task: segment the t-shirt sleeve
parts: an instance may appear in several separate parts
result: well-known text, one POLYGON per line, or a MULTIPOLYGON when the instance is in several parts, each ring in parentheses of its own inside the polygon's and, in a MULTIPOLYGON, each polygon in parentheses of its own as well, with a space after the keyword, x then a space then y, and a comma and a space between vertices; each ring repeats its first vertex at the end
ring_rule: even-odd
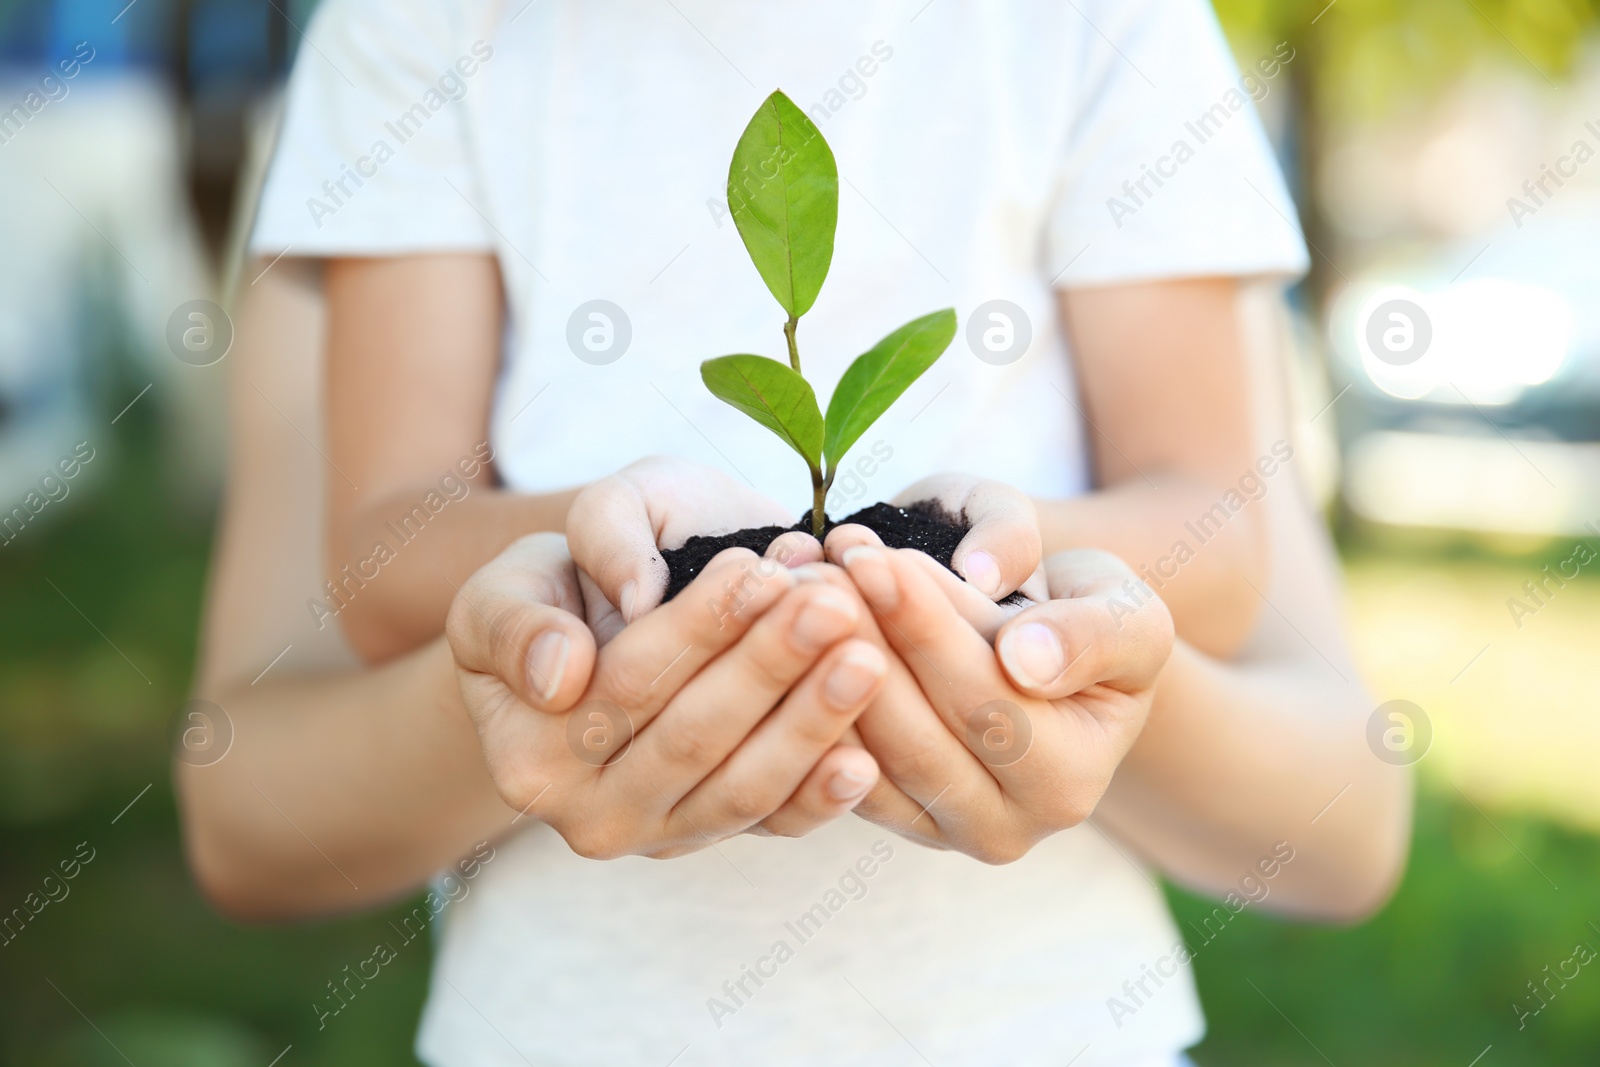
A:
POLYGON ((1202 0, 1081 0, 1076 10, 1087 23, 1078 78, 1072 88, 1055 197, 1047 221, 1045 259, 1056 285, 1065 287, 1197 275, 1300 275, 1309 265, 1295 210, 1254 105, 1273 94, 1286 94, 1294 51, 1286 42, 1248 59, 1243 72, 1235 62, 1209 3, 1202 0))
POLYGON ((469 151, 467 105, 474 75, 493 49, 458 32, 445 3, 429 0, 324 0, 308 27, 289 82, 283 122, 261 195, 250 241, 251 251, 271 255, 398 254, 415 251, 492 249, 494 235, 474 205, 477 183, 469 151))

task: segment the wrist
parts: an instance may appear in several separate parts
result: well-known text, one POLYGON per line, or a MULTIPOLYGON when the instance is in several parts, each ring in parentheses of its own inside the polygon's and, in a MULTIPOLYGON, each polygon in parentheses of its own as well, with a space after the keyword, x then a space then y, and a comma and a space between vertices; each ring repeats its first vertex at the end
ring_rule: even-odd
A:
POLYGON ((431 641, 406 661, 412 676, 408 684, 423 697, 419 702, 429 720, 443 726, 452 732, 470 735, 475 745, 477 734, 461 693, 457 665, 447 639, 441 636, 431 641))

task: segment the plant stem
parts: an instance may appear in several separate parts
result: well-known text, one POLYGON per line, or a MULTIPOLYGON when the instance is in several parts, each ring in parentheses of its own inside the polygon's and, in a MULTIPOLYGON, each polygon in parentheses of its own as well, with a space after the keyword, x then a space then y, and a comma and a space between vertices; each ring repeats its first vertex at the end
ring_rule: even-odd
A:
MULTIPOLYGON (((825 481, 821 469, 813 467, 811 471, 813 489, 812 530, 815 537, 820 541, 823 537, 825 526, 824 500, 832 478, 825 481)), ((797 374, 801 374, 801 366, 796 342, 797 316, 791 315, 783 326, 788 349, 791 367, 797 374)))
POLYGON ((784 329, 791 367, 797 374, 802 373, 796 340, 796 330, 798 323, 798 317, 792 315, 785 324, 784 329))
POLYGON ((812 476, 813 488, 812 533, 819 541, 823 538, 825 530, 825 512, 824 507, 826 494, 828 490, 828 481, 824 480, 820 470, 813 468, 811 472, 812 476))

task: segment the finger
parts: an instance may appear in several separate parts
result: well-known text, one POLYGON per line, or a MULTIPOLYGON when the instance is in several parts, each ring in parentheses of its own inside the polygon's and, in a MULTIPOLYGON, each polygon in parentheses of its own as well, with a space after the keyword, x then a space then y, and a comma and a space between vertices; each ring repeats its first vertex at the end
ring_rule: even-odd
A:
MULTIPOLYGON (((866 614, 856 635, 892 652, 889 671, 882 691, 855 727, 889 776, 908 790, 927 797, 949 784, 954 767, 961 766, 966 749, 940 724, 938 713, 931 708, 920 681, 884 634, 892 626, 886 621, 882 627, 872 611, 866 614), (918 792, 931 787, 932 792, 918 792)), ((952 587, 959 589, 971 608, 990 614, 988 620, 997 628, 1002 615, 1000 607, 984 598, 941 565, 919 552, 907 550, 903 557, 929 574, 942 573, 952 587)), ((836 567, 818 568, 819 579, 856 589, 847 571, 836 567)), ((992 650, 986 650, 984 659, 992 659, 992 650)), ((900 555, 878 548, 887 555, 900 555)), ((939 685, 948 685, 941 676, 939 685)))
POLYGON ((1036 508, 1027 495, 1003 483, 981 480, 975 482, 966 476, 950 475, 924 479, 896 498, 895 503, 905 505, 930 498, 971 526, 952 555, 951 568, 991 600, 1000 600, 1022 586, 1039 567, 1042 551, 1036 508))
POLYGON ((931 557, 919 553, 908 558, 925 573, 946 596, 961 618, 988 641, 992 641, 1001 624, 1009 617, 1009 611, 931 557))
POLYGON ((645 495, 635 483, 621 475, 613 475, 589 485, 579 493, 569 508, 566 525, 575 562, 590 577, 627 623, 660 603, 668 584, 668 569, 657 548, 657 525, 645 495))
POLYGON ((827 534, 824 543, 825 559, 836 565, 842 565, 843 555, 852 547, 863 545, 871 547, 883 547, 883 542, 876 532, 862 524, 847 523, 836 527, 827 534))
POLYGON ((964 724, 958 722, 962 712, 1010 689, 985 638, 962 620, 950 602, 916 558, 920 554, 911 549, 890 550, 856 546, 844 554, 845 570, 873 611, 886 639, 916 678, 931 704, 958 735, 964 724))
MULTIPOLYGON (((836 645, 797 683, 773 713, 762 720, 712 772, 689 791, 674 813, 715 836, 740 832, 777 811, 800 788, 810 772, 833 747, 877 691, 888 668, 885 653, 868 643, 855 638, 836 645)), ((871 776, 850 778, 837 771, 821 784, 818 800, 826 798, 829 817, 842 813, 864 796, 876 780, 875 763, 871 776)), ((813 595, 824 598, 838 595, 836 590, 820 589, 813 595)))
POLYGON ((880 692, 857 721, 855 726, 865 748, 877 759, 883 778, 856 810, 869 820, 916 834, 927 840, 941 839, 940 819, 964 805, 970 810, 993 803, 997 792, 995 782, 931 705, 915 678, 896 656, 880 692))
POLYGON ((749 527, 792 524, 794 518, 786 509, 712 468, 668 457, 648 457, 584 489, 569 508, 567 530, 577 564, 592 577, 626 622, 635 621, 660 604, 668 583, 668 569, 656 546, 678 547, 694 534, 716 534, 749 527))
POLYGON ((627 624, 619 611, 608 599, 589 575, 580 570, 577 576, 584 601, 586 621, 595 638, 598 647, 603 647, 620 634, 627 624))
POLYGON ((1097 549, 1075 549, 1052 554, 1043 564, 1048 584, 1049 596, 1053 598, 1074 598, 1120 591, 1132 593, 1133 589, 1143 583, 1123 560, 1109 552, 1097 549))
MULTIPOLYGON (((831 646, 850 637, 863 612, 858 598, 825 583, 809 582, 790 590, 777 606, 757 620, 738 643, 693 675, 652 724, 637 731, 624 788, 629 786, 642 803, 648 803, 653 789, 673 805, 682 799, 734 751, 831 646)), ((769 813, 799 784, 797 776, 767 810, 753 814, 746 826, 769 813)))
MULTIPOLYGON (((965 725, 955 729, 951 723, 966 716, 943 717, 931 704, 922 684, 898 654, 893 654, 882 689, 842 740, 863 745, 876 759, 883 777, 854 811, 862 817, 931 846, 943 848, 961 833, 982 835, 982 828, 971 822, 970 813, 992 810, 1001 799, 997 776, 970 748, 965 725)), ((1000 615, 1003 610, 922 553, 908 552, 903 557, 929 574, 939 573, 988 612, 1000 615)), ((866 615, 857 635, 887 649, 888 644, 873 615, 866 615)), ((850 583, 849 575, 836 568, 825 568, 823 580, 850 583)), ((983 660, 992 663, 993 653, 986 645, 983 660)))
POLYGON ((792 569, 808 564, 822 562, 824 555, 821 543, 811 534, 801 531, 790 531, 781 535, 770 544, 764 554, 764 558, 775 560, 792 569))
MULTIPOLYGON (((1040 760, 1028 758, 1036 736, 1032 725, 1040 720, 1012 701, 999 700, 974 706, 958 725, 941 722, 939 713, 930 706, 913 679, 905 679, 912 692, 897 692, 892 679, 857 722, 857 728, 883 772, 878 785, 855 808, 856 815, 934 848, 958 847, 977 856, 1004 856, 1007 823, 1026 818, 1037 798, 1037 789, 1026 788, 1040 776, 1040 760), (882 727, 888 717, 912 707, 921 708, 916 728, 882 727)), ((1052 735, 1061 733, 1052 722, 1044 723, 1052 735)), ((1046 779, 1053 780, 1051 766, 1042 767, 1046 779)), ((1051 743, 1058 751, 1064 744, 1055 735, 1051 743)))
POLYGON ((1004 671, 1020 691, 1048 699, 1064 697, 1100 683, 1125 692, 1138 692, 1152 685, 1171 652, 1173 637, 1172 620, 1164 604, 1146 586, 1141 597, 1118 589, 1069 599, 1054 599, 1023 612, 1002 626, 995 648, 1004 671))
POLYGON ((893 831, 927 846, 943 850, 948 847, 946 834, 939 826, 937 809, 944 809, 949 794, 932 794, 933 807, 928 807, 926 802, 920 802, 900 789, 897 783, 890 779, 885 771, 881 775, 877 785, 852 809, 855 815, 869 822, 893 831))
POLYGON ((1049 598, 1048 583, 1046 572, 1042 563, 1032 574, 1016 591, 1034 602, 1042 602, 1049 598))
POLYGON ((1042 552, 1036 509, 1031 500, 1019 491, 1001 483, 985 481, 977 484, 963 502, 961 514, 972 525, 952 556, 952 568, 991 600, 999 600, 1017 590, 1039 568, 1042 552))
POLYGON ((860 746, 841 743, 826 753, 808 773, 798 789, 774 812, 748 831, 763 836, 801 837, 856 808, 883 784, 877 762, 860 746))
MULTIPOLYGON (((966 804, 992 803, 996 786, 957 734, 947 727, 900 655, 890 655, 888 673, 878 695, 843 738, 846 743, 860 743, 875 756, 884 777, 856 810, 863 816, 901 830, 915 820, 914 832, 921 840, 936 841, 942 837, 936 811, 929 813, 929 804, 940 810, 966 804)), ((908 557, 941 572, 991 613, 1001 610, 931 559, 915 553, 908 557)), ((889 645, 871 613, 866 614, 856 635, 888 651, 889 645)), ((846 572, 832 567, 819 569, 821 580, 852 585, 846 572)))
POLYGON ((681 595, 627 626, 599 652, 590 696, 618 705, 627 712, 636 731, 643 728, 706 664, 736 642, 796 585, 795 573, 771 561, 761 560, 748 550, 735 548, 719 553, 681 595))
POLYGON ((460 588, 447 617, 446 635, 458 666, 469 672, 497 675, 522 703, 539 710, 557 712, 568 710, 588 685, 595 660, 594 638, 578 616, 582 601, 573 567, 561 535, 540 534, 520 539, 474 575, 460 588))
MULTIPOLYGON (((997 609, 993 599, 930 557, 926 557, 927 569, 952 602, 963 618, 990 641, 1003 620, 1021 609, 1010 604, 997 609)), ((882 547, 883 543, 876 533, 869 528, 858 524, 847 524, 835 528, 829 535, 824 549, 830 562, 840 563, 845 552, 858 545, 882 547)), ((1018 591, 1035 600, 1047 599, 1047 586, 1043 569, 1039 566, 1018 591)))
MULTIPOLYGON (((947 727, 898 653, 892 655, 882 688, 841 740, 847 744, 860 744, 876 757, 883 775, 855 813, 923 841, 943 840, 938 818, 947 807, 993 802, 995 786, 960 738, 947 727)), ((993 614, 1001 609, 931 558, 919 560, 942 573, 993 614)), ((865 614, 855 635, 885 649, 891 649, 871 613, 865 614)), ((851 578, 840 568, 825 568, 824 580, 849 583, 851 578)))

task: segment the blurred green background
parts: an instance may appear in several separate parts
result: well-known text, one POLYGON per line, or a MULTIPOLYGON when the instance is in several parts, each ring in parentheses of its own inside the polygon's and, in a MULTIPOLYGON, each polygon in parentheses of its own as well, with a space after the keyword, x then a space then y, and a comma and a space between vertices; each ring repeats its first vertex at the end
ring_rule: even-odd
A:
MULTIPOLYGON (((1576 520, 1600 521, 1591 461, 1600 426, 1594 339, 1577 306, 1563 371, 1485 412, 1399 396, 1362 370, 1337 311, 1345 293, 1455 269, 1476 249, 1532 248, 1598 216, 1589 177, 1573 181, 1545 234, 1508 228, 1505 201, 1600 114, 1593 5, 1575 0, 1325 0, 1305 6, 1254 0, 1217 2, 1243 66, 1286 38, 1297 48, 1288 86, 1260 102, 1297 191, 1318 267, 1294 296, 1305 351, 1299 396, 1326 439, 1309 449, 1347 568, 1351 624, 1365 676, 1377 700, 1408 699, 1426 710, 1435 736, 1418 768, 1421 791, 1411 865, 1399 893, 1378 918, 1353 930, 1291 925, 1248 909, 1209 940, 1201 930, 1215 904, 1173 891, 1179 924, 1191 941, 1211 1032, 1195 1055, 1200 1064, 1500 1065, 1600 1063, 1600 979, 1587 967, 1540 1002, 1531 991, 1583 944, 1600 947, 1599 840, 1600 589, 1588 567, 1518 626, 1506 602, 1590 535, 1576 520), (1481 505, 1502 487, 1467 477, 1467 490, 1420 506, 1407 485, 1451 483, 1452 472, 1435 464, 1391 485, 1422 439, 1529 450, 1560 502, 1537 512, 1481 505), (1377 468, 1357 461, 1375 440, 1391 449, 1377 468)), ((151 357, 110 253, 97 247, 74 266, 72 358, 91 370, 59 412, 63 424, 96 423, 97 456, 70 493, 0 552, 0 911, 20 906, 64 860, 94 852, 69 889, 0 945, 0 1063, 25 1065, 161 1064, 264 1067, 292 1046, 293 1065, 405 1064, 426 984, 428 949, 419 942, 322 1032, 311 1007, 340 968, 367 955, 394 912, 310 926, 243 930, 211 915, 184 871, 168 766, 168 728, 189 684, 215 503, 216 441, 193 430, 195 409, 142 394, 151 357)), ((269 99, 295 38, 264 4, 144 2, 125 18, 129 31, 105 68, 168 86, 181 131, 172 148, 202 265, 221 260, 254 101, 269 99)), ((0 61, 22 73, 80 18, 106 19, 123 5, 0 3, 0 61)), ((1 458, 30 471, 17 443, 19 387, 0 401, 1 458)), ((1559 278, 1584 272, 1555 253, 1534 257, 1559 278)), ((9 198, 0 223, 26 232, 9 198)))

